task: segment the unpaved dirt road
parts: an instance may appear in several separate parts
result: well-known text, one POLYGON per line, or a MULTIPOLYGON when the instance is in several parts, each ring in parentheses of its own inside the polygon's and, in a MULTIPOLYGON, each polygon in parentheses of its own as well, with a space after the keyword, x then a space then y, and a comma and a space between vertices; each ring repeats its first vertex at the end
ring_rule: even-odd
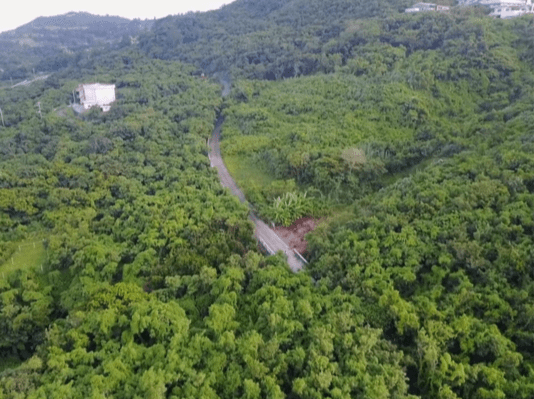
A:
MULTIPOLYGON (((300 270, 305 264, 278 235, 251 211, 250 218, 255 225, 255 235, 258 240, 269 253, 273 254, 280 250, 286 254, 288 263, 292 271, 296 272, 300 270)), ((209 155, 211 166, 217 168, 221 183, 225 187, 229 188, 232 193, 239 198, 242 203, 246 203, 246 198, 229 173, 223 161, 220 151, 220 138, 221 128, 224 120, 221 116, 217 122, 209 143, 210 150, 209 155)))

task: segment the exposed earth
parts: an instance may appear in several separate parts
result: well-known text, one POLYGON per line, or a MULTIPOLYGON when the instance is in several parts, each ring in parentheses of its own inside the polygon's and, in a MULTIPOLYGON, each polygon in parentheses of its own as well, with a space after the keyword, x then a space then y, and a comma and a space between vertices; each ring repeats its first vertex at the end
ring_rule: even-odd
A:
POLYGON ((289 227, 278 226, 274 228, 274 231, 288 244, 290 248, 297 250, 300 254, 304 254, 306 252, 307 242, 304 237, 304 235, 314 230, 318 224, 323 220, 310 217, 306 217, 297 220, 289 227))

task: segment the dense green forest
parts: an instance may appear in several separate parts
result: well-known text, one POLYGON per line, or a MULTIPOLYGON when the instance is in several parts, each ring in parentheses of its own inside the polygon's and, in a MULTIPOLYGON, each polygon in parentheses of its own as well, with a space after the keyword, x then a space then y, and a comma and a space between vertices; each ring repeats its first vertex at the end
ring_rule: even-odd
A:
POLYGON ((268 219, 289 224, 297 218, 324 209, 325 200, 329 209, 345 204, 345 211, 308 236, 309 274, 332 289, 340 288, 360 299, 366 321, 402 350, 411 393, 430 398, 466 398, 529 397, 533 396, 532 271, 534 180, 532 145, 534 100, 532 56, 533 18, 499 22, 468 11, 452 15, 424 14, 353 23, 328 50, 340 58, 330 73, 275 82, 239 80, 225 109, 226 125, 223 151, 231 162, 250 172, 240 182, 248 196, 268 219), (275 180, 261 179, 266 173, 275 180))
POLYGON ((181 64, 147 60, 132 52, 102 56, 100 60, 116 63, 109 70, 87 64, 80 79, 114 82, 118 88, 118 101, 107 115, 93 110, 78 120, 67 106, 73 85, 70 69, 48 81, 10 91, 11 107, 4 107, 7 128, 2 128, 2 252, 4 277, 0 289, 1 319, 0 352, 4 370, 0 375, 1 397, 164 397, 284 397, 288 392, 316 396, 328 391, 339 398, 357 392, 370 397, 385 393, 404 398, 408 387, 400 362, 403 355, 382 337, 380 331, 369 327, 359 312, 357 299, 341 291, 330 292, 315 286, 308 274, 293 275, 281 257, 264 258, 256 249, 246 207, 222 189, 206 158, 206 143, 221 104, 219 86, 192 76, 194 69, 181 64), (47 257, 39 264, 10 264, 19 244, 38 240, 43 239, 47 257), (41 121, 33 104, 39 99, 45 115, 41 121), (350 370, 366 370, 358 377, 350 370))
POLYGON ((338 38, 344 28, 344 24, 355 19, 381 17, 397 13, 412 4, 409 0, 386 1, 382 0, 332 0, 327 2, 319 0, 269 0, 238 0, 218 10, 205 13, 192 13, 158 20, 150 31, 140 36, 139 46, 148 56, 163 59, 174 59, 194 64, 207 73, 231 71, 233 75, 272 80, 308 74, 319 70, 324 57, 322 51, 326 43, 338 38))
POLYGON ((534 19, 530 16, 508 21, 489 19, 484 9, 455 9, 448 13, 399 14, 409 1, 237 1, 216 11, 164 18, 134 43, 127 40, 117 48, 77 53, 51 76, 30 86, 0 89, 4 122, 0 128, 0 398, 351 398, 528 399, 534 397, 534 71, 534 19), (255 241, 248 208, 223 189, 208 159, 206 142, 219 115, 224 118, 221 147, 225 160, 254 208, 267 220, 288 226, 302 216, 323 217, 323 223, 308 237, 308 267, 292 274, 282 255, 264 256, 255 241), (69 106, 74 88, 81 82, 115 83, 118 97, 108 114, 95 109, 77 116, 69 106), (233 81, 230 94, 222 98, 220 82, 233 81))

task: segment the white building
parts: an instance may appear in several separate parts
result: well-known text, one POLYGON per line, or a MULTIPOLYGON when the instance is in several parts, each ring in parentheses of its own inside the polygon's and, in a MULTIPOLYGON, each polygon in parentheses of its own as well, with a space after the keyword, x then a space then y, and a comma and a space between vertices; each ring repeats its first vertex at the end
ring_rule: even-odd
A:
POLYGON ((493 11, 488 15, 495 17, 506 19, 520 16, 526 14, 533 14, 534 12, 533 4, 532 0, 459 0, 459 5, 469 6, 470 5, 483 5, 488 7, 493 11))
POLYGON ((431 3, 416 3, 411 7, 405 10, 405 13, 412 13, 430 11, 445 11, 449 10, 449 6, 444 6, 431 3))
POLYGON ((94 106, 100 106, 105 113, 111 109, 111 104, 115 101, 115 84, 104 84, 96 83, 94 84, 80 84, 76 90, 79 94, 80 103, 83 107, 86 110, 94 106))
POLYGON ((491 4, 492 12, 488 15, 500 18, 505 19, 517 17, 526 14, 530 14, 534 13, 533 5, 531 0, 520 1, 516 0, 512 1, 504 1, 504 0, 497 3, 491 4))

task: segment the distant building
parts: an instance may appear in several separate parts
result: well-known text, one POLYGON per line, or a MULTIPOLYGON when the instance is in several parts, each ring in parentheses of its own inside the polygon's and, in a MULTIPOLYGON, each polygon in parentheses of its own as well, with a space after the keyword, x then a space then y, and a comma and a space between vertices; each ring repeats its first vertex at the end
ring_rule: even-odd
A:
POLYGON ((79 101, 85 111, 86 110, 94 106, 98 106, 105 112, 109 111, 113 102, 115 101, 115 84, 104 84, 96 83, 94 84, 80 84, 76 90, 78 93, 79 101))
POLYGON ((512 18, 527 14, 534 14, 534 6, 532 0, 459 0, 459 5, 463 6, 478 5, 488 6, 493 11, 488 15, 495 17, 505 19, 512 18))
POLYGON ((448 11, 449 7, 447 6, 439 5, 431 3, 416 3, 411 7, 406 9, 404 13, 415 13, 419 12, 436 11, 448 11))

